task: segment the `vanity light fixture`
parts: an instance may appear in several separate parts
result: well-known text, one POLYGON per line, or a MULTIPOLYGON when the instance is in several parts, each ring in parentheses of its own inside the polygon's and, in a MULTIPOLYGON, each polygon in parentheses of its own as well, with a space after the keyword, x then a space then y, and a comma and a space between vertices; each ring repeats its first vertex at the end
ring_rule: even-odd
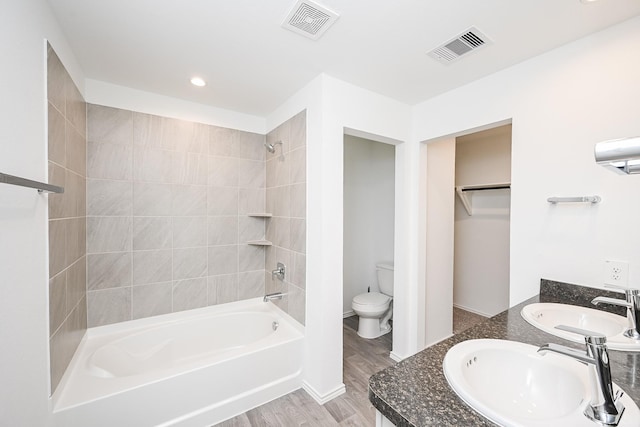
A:
POLYGON ((206 83, 202 78, 198 77, 194 77, 189 81, 194 85, 200 87, 202 87, 206 85, 206 83))
POLYGON ((640 174, 640 137, 625 138, 600 142, 595 145, 594 152, 596 163, 604 166, 621 174, 640 174))

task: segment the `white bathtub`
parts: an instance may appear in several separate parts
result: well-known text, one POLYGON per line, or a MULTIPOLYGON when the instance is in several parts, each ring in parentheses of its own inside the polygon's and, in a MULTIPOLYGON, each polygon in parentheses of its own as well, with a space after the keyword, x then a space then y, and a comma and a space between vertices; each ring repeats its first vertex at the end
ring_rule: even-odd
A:
POLYGON ((289 316, 271 303, 264 303, 261 298, 88 329, 86 334, 53 397, 55 425, 61 427, 189 426, 208 427, 301 387, 303 328, 289 316))

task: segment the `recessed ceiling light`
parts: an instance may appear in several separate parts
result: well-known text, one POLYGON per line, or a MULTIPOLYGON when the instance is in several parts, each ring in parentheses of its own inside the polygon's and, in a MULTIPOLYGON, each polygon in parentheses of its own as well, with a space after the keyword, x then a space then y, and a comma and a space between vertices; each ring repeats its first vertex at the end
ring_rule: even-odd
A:
POLYGON ((200 87, 202 87, 206 85, 206 83, 202 78, 198 77, 194 77, 189 81, 194 85, 200 87))
POLYGON ((584 4, 589 4, 594 3, 598 0, 580 0, 580 2, 584 4))

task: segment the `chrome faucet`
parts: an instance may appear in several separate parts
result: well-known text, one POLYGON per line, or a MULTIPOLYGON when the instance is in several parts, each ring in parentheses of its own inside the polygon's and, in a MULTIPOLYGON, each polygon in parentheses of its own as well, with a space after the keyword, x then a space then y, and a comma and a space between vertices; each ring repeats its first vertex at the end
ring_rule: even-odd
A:
POLYGON ((276 269, 271 271, 272 277, 272 281, 274 277, 276 277, 280 280, 284 280, 285 276, 285 268, 286 268, 284 264, 278 261, 276 269))
POLYGON ((627 309, 627 317, 629 324, 629 328, 624 332, 624 336, 636 340, 640 340, 640 290, 636 289, 631 289, 614 286, 611 287, 625 291, 626 300, 604 297, 600 296, 593 299, 591 303, 595 305, 602 303, 626 307, 627 309))
POLYGON ((280 300, 287 294, 285 293, 280 292, 276 292, 274 293, 266 294, 263 298, 263 302, 267 302, 273 300, 280 300))
POLYGON ((606 425, 617 426, 625 409, 621 399, 624 393, 620 389, 614 394, 613 389, 609 359, 606 343, 606 336, 586 330, 563 325, 559 325, 555 328, 583 335, 585 337, 586 353, 575 349, 551 343, 538 348, 538 352, 545 352, 550 351, 573 358, 589 366, 589 375, 593 390, 590 402, 583 414, 591 420, 606 425))

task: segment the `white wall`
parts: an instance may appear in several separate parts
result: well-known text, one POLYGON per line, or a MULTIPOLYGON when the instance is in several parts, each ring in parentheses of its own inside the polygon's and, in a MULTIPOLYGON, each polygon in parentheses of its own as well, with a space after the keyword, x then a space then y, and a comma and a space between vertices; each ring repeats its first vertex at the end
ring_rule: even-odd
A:
POLYGON ((379 292, 375 268, 376 263, 383 261, 393 261, 394 221, 395 146, 352 136, 344 135, 344 257, 343 280, 343 314, 354 314, 351 306, 353 298, 358 294, 367 292, 369 286, 372 291, 379 292))
MULTIPOLYGON (((380 141, 399 143, 408 139, 410 111, 408 106, 335 79, 326 75, 320 75, 267 117, 267 131, 303 109, 307 109, 307 275, 306 340, 304 385, 306 390, 320 401, 325 401, 345 391, 342 381, 342 345, 343 203, 343 142, 345 130, 351 135, 363 136, 380 141)), ((394 315, 396 325, 403 325, 394 329, 394 350, 397 343, 404 345, 410 334, 405 326, 405 315, 394 315), (408 336, 396 338, 396 330, 406 332, 408 336)), ((406 180, 396 172, 396 201, 404 196, 398 192, 398 187, 406 180)), ((400 143, 396 148, 396 166, 404 160, 400 143)), ((407 274, 407 269, 400 273, 396 262, 395 280, 398 284, 398 274, 407 274)), ((398 238, 396 232, 396 260, 407 258, 398 255, 398 238)), ((401 221, 396 210, 396 230, 401 221)), ((400 291, 400 299, 406 298, 406 292, 400 291)))
MULTIPOLYGON (((640 176, 619 176, 596 165, 593 159, 593 146, 597 141, 640 134, 639 110, 640 88, 637 72, 640 64, 640 18, 635 18, 420 104, 414 108, 414 144, 446 135, 454 135, 488 124, 513 119, 512 162, 510 270, 510 306, 538 293, 540 277, 592 286, 600 287, 603 280, 602 266, 605 259, 629 260, 630 264, 630 285, 640 285, 640 247, 636 243, 640 237, 640 229, 636 225, 640 202, 640 176), (599 194, 603 201, 598 205, 550 205, 545 199, 550 196, 573 196, 599 194)), ((411 166, 419 169, 419 162, 411 166)))
MULTIPOLYGON (((454 265, 453 261, 454 247, 454 216, 455 154, 456 148, 455 139, 449 138, 427 144, 426 175, 426 256, 424 260, 425 266, 425 283, 428 284, 422 304, 429 307, 425 316, 425 336, 440 339, 451 335, 453 310, 453 283, 454 265)), ((431 344, 435 341, 428 340, 426 344, 431 344)))
MULTIPOLYGON (((509 252, 510 230, 510 190, 488 190, 466 193, 472 203, 472 216, 467 212, 459 198, 455 198, 454 278, 453 287, 453 302, 454 306, 486 316, 493 316, 509 307, 509 252)), ((456 186, 498 183, 509 183, 511 178, 511 126, 507 125, 463 136, 456 139, 455 165, 456 186)))
POLYGON ((167 117, 251 132, 266 134, 266 122, 265 118, 201 104, 165 96, 91 79, 86 79, 85 101, 89 103, 167 117))
MULTIPOLYGON (((45 426, 50 424, 49 392, 48 343, 49 329, 48 314, 47 196, 38 194, 35 190, 1 184, 0 190, 0 341, 2 348, 0 355, 0 425, 13 426, 45 426)), ((45 38, 49 40, 81 91, 83 76, 45 0, 22 0, 3 3, 3 9, 0 15, 0 53, 3 59, 0 69, 0 172, 47 182, 46 72, 46 49, 45 38)))

